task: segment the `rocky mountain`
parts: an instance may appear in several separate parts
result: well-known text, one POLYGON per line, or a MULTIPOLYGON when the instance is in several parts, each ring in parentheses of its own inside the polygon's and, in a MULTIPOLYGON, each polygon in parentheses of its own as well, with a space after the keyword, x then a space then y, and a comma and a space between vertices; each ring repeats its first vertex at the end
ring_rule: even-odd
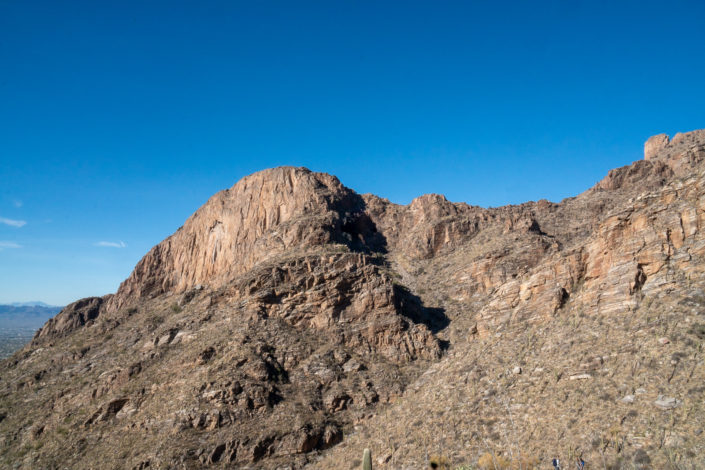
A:
POLYGON ((705 339, 705 234, 705 130, 648 139, 644 159, 612 171, 590 190, 560 203, 541 201, 490 209, 450 202, 440 195, 423 195, 404 207, 372 195, 359 195, 332 176, 287 166, 259 172, 216 194, 175 233, 148 252, 114 295, 78 300, 47 322, 24 349, 2 363, 0 371, 0 462, 18 468, 359 468, 363 448, 370 448, 377 468, 423 468, 427 465, 546 466, 551 458, 572 459, 579 454, 595 468, 704 468, 705 425, 703 343, 705 339))

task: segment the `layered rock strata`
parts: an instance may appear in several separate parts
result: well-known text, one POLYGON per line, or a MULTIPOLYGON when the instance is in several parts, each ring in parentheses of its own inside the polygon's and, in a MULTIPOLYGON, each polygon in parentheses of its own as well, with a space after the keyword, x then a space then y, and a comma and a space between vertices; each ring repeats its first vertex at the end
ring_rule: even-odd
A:
POLYGON ((0 380, 0 462, 22 468, 93 468, 95 461, 112 468, 206 468, 221 465, 254 468, 346 468, 363 447, 372 447, 381 468, 418 468, 427 453, 447 450, 457 464, 475 463, 487 448, 510 459, 526 451, 544 459, 561 446, 580 446, 590 459, 651 461, 658 467, 669 463, 675 447, 683 454, 677 465, 695 464, 702 446, 691 423, 703 418, 702 360, 705 251, 705 130, 648 139, 642 160, 612 171, 586 192, 558 203, 541 201, 490 209, 450 202, 440 195, 423 195, 404 207, 373 195, 357 195, 332 176, 288 166, 259 172, 216 194, 175 233, 148 252, 113 296, 83 299, 68 306, 39 331, 30 345, 4 362, 0 380), (551 427, 546 417, 556 410, 567 416, 565 427, 537 438, 536 426, 551 427), (672 418, 652 412, 655 403, 668 403, 672 418), (601 428, 619 414, 620 422, 601 428), (634 405, 631 415, 618 407, 634 405))

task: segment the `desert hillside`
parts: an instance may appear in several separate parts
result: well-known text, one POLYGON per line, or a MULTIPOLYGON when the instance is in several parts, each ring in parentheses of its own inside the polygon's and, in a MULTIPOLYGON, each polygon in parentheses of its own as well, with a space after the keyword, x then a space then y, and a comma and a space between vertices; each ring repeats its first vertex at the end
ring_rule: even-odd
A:
POLYGON ((705 468, 705 363, 705 130, 648 139, 642 160, 612 171, 586 192, 558 203, 541 201, 490 209, 449 201, 439 194, 422 195, 405 206, 347 188, 334 176, 286 166, 261 171, 214 195, 173 234, 148 252, 114 295, 77 300, 48 321, 27 346, 0 364, 0 465, 9 468, 176 468, 359 469, 363 448, 371 449, 375 469, 419 469, 435 462, 436 468, 466 468, 486 464, 549 468, 552 457, 568 461, 579 455, 593 468, 705 468))

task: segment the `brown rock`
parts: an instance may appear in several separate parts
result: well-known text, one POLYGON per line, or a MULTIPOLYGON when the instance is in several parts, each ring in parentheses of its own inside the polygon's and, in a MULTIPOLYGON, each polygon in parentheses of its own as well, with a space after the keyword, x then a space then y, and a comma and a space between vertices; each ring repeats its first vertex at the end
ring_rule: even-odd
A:
POLYGON ((234 277, 245 272, 262 261, 276 259, 277 255, 296 248, 318 246, 336 242, 356 246, 374 243, 374 234, 362 211, 362 199, 340 183, 334 176, 312 172, 303 168, 281 167, 260 172, 244 178, 230 189, 219 192, 187 220, 183 227, 151 250, 138 264, 128 279, 122 283, 116 295, 109 303, 109 308, 115 310, 136 299, 158 295, 165 292, 184 292, 198 285, 205 285, 216 288, 227 283, 234 277))
POLYGON ((363 448, 393 449, 382 459, 396 468, 421 468, 427 449, 442 449, 464 466, 486 452, 507 452, 506 441, 526 455, 550 455, 569 441, 590 453, 588 460, 635 455, 633 449, 648 449, 653 468, 664 468, 670 463, 645 429, 667 429, 670 435, 656 438, 681 447, 684 467, 699 448, 695 424, 703 421, 702 410, 693 407, 688 418, 669 421, 670 413, 652 413, 643 406, 671 409, 682 401, 656 396, 657 391, 700 404, 705 378, 699 349, 705 296, 705 132, 697 131, 648 141, 645 160, 611 171, 593 188, 559 203, 541 201, 489 209, 451 202, 441 195, 423 195, 404 207, 372 195, 359 196, 331 176, 297 168, 277 168, 252 175, 210 199, 177 232, 147 253, 115 296, 84 299, 70 305, 45 325, 31 344, 3 363, 1 373, 0 466, 86 468, 96 461, 109 468, 198 468, 223 465, 243 468, 348 468, 363 448), (604 423, 615 423, 616 448, 593 447, 594 436, 608 436, 604 423), (657 338, 665 334, 678 340, 665 357, 657 338), (626 410, 621 397, 638 396, 626 410), (318 453, 344 440, 346 445, 318 453))
POLYGON ((64 336, 94 321, 99 315, 104 302, 112 297, 112 294, 104 297, 92 297, 81 299, 66 306, 61 312, 51 319, 40 329, 36 333, 34 339, 35 341, 53 337, 57 337, 64 336))
POLYGON ((668 145, 670 141, 669 136, 665 134, 659 134, 649 138, 644 145, 644 156, 645 160, 651 160, 655 158, 660 151, 668 145))

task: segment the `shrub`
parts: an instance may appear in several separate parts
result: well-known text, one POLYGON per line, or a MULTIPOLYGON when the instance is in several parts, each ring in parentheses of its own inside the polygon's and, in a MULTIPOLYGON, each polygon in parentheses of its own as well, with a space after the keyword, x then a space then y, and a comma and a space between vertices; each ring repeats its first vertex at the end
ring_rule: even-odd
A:
POLYGON ((152 314, 151 316, 147 318, 147 323, 152 330, 156 329, 157 327, 163 323, 164 319, 164 317, 160 315, 156 314, 152 314))
POLYGON ((510 465, 509 461, 502 457, 488 452, 483 454, 478 461, 478 467, 483 470, 510 470, 510 465))
POLYGON ((693 334, 694 335, 700 339, 705 339, 705 324, 702 324, 698 323, 693 325, 689 331, 689 333, 693 334))
POLYGON ((535 457, 521 456, 517 459, 510 461, 501 456, 487 452, 488 453, 483 454, 478 461, 478 468, 484 470, 534 470, 539 468, 539 460, 535 457))
POLYGON ((633 461, 635 465, 639 468, 647 466, 651 464, 651 460, 647 453, 642 449, 637 449, 633 455, 633 461))
POLYGON ((435 455, 430 457, 429 462, 429 469, 446 470, 450 470, 450 466, 451 464, 450 460, 446 457, 441 455, 435 455))
POLYGON ((518 460, 512 462, 512 468, 519 470, 533 470, 539 468, 539 462, 538 458, 534 457, 525 456, 521 456, 518 460))

